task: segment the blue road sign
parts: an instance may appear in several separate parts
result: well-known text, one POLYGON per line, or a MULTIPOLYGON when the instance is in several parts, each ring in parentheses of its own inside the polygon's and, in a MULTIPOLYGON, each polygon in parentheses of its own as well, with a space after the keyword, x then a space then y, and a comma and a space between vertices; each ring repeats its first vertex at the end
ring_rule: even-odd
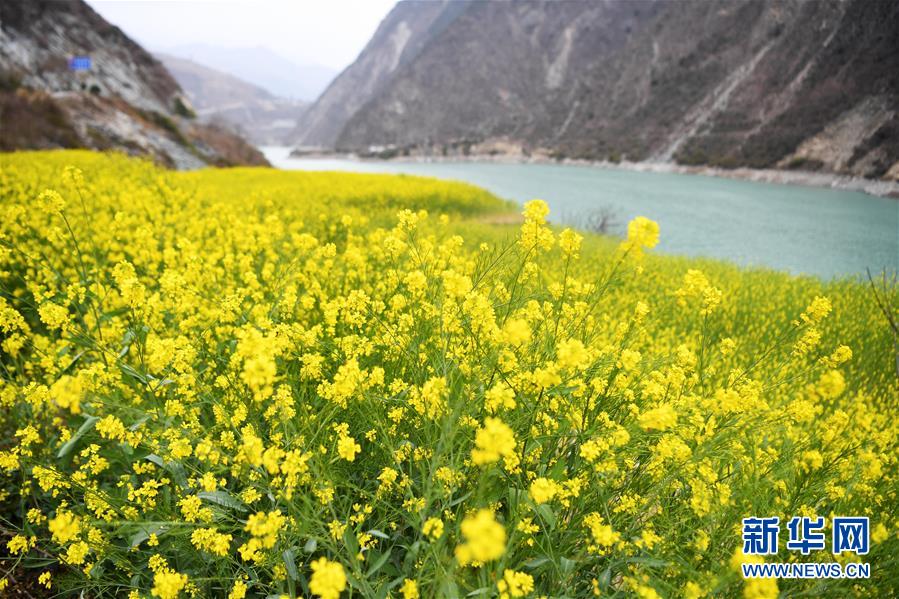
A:
POLYGON ((83 71, 90 70, 92 65, 90 56, 72 56, 69 60, 69 66, 70 70, 75 71, 83 71))

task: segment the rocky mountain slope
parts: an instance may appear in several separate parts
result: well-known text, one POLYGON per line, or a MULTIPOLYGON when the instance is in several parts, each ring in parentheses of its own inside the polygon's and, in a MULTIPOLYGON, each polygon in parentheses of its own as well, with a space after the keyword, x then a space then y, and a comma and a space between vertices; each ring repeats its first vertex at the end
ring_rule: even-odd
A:
POLYGON ((342 72, 300 118, 295 134, 299 145, 333 147, 348 120, 386 87, 400 68, 412 62, 424 47, 465 8, 464 3, 445 0, 435 0, 431 2, 399 2, 384 20, 354 63, 342 72))
POLYGON ((179 168, 195 168, 209 164, 266 164, 264 157, 239 137, 222 128, 198 123, 179 85, 159 62, 116 27, 107 22, 81 0, 3 0, 0 4, 0 150, 32 148, 81 147, 122 150, 130 154, 150 156, 166 165, 179 168), (68 62, 74 56, 90 56, 91 64, 88 70, 72 71, 68 62))
POLYGON ((505 153, 604 160, 652 161, 725 167, 796 168, 879 178, 899 178, 899 2, 888 0, 649 0, 634 2, 607 0, 462 2, 401 2, 385 20, 356 62, 340 75, 307 112, 296 132, 296 143, 365 152, 427 154, 505 153))
POLYGON ((205 122, 221 122, 237 129, 247 139, 258 145, 286 145, 290 134, 297 125, 297 118, 309 103, 277 97, 264 89, 233 76, 186 59, 157 52, 157 57, 185 91, 198 117, 205 122))

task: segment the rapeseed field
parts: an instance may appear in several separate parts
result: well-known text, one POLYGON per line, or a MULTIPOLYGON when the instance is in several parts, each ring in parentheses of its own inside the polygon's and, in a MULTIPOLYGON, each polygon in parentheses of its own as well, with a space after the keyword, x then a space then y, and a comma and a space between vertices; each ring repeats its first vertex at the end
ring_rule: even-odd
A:
POLYGON ((71 151, 6 154, 0 160, 0 587, 46 589, 46 595, 97 597, 320 597, 656 597, 897 596, 899 555, 899 384, 895 348, 885 319, 864 281, 822 281, 710 261, 656 255, 653 249, 664 232, 646 215, 629 223, 624 241, 548 226, 545 202, 529 201, 518 224, 491 224, 515 208, 474 186, 406 176, 287 172, 244 168, 175 173, 123 156, 71 151), (743 556, 743 517, 793 517, 870 517, 869 553, 791 552, 783 543, 769 556, 743 556), (742 578, 741 562, 869 562, 870 579, 784 580, 742 578))

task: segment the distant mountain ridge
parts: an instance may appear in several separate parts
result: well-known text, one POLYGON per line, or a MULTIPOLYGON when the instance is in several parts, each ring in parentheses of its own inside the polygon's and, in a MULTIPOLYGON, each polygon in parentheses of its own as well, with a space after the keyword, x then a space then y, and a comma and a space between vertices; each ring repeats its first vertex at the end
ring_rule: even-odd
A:
POLYGON ((231 75, 262 88, 272 94, 282 98, 310 102, 316 99, 324 90, 337 74, 335 69, 319 65, 298 64, 264 47, 225 47, 196 43, 155 49, 155 53, 181 57, 203 66, 231 75))
POLYGON ((82 0, 2 0, 0 7, 0 150, 76 147, 122 150, 130 154, 151 156, 165 165, 180 168, 196 168, 210 164, 268 164, 262 154, 232 133, 219 127, 197 123, 184 93, 162 64, 116 27, 107 22, 82 0), (72 56, 88 56, 91 62, 89 70, 73 72, 67 63, 72 56))
POLYGON ((231 75, 183 58, 157 52, 157 57, 174 77, 186 93, 199 118, 204 121, 224 123, 239 130, 242 135, 257 145, 284 145, 289 143, 288 137, 297 124, 297 118, 307 106, 307 102, 281 98, 260 87, 231 75))
POLYGON ((603 160, 659 161, 724 167, 795 168, 899 180, 899 3, 888 0, 646 0, 638 3, 603 0, 476 2, 460 0, 451 2, 400 2, 382 23, 358 59, 340 75, 302 117, 295 133, 295 144, 392 155, 399 153, 448 155, 474 153, 505 153, 603 160))

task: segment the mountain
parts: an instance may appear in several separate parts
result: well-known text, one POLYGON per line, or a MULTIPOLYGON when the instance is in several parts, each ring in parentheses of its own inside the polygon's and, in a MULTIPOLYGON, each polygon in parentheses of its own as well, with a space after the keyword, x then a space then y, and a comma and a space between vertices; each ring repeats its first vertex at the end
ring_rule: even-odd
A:
POLYGON ((331 81, 337 73, 334 69, 318 65, 300 65, 264 47, 223 47, 197 43, 180 45, 167 48, 160 48, 158 53, 182 57, 221 72, 228 73, 242 80, 260 87, 282 98, 311 101, 318 97, 331 81))
POLYGON ((346 69, 305 113, 295 134, 296 144, 366 152, 426 154, 506 153, 604 160, 654 161, 725 167, 798 168, 872 177, 899 178, 899 2, 884 0, 644 0, 640 2, 597 0, 482 2, 461 0, 436 3, 400 2, 385 19, 356 62, 346 69))
POLYGON ((184 93, 162 64, 81 0, 3 0, 0 4, 0 129, 0 150, 63 147, 83 147, 101 149, 120 149, 130 154, 150 156, 166 165, 181 168, 195 168, 209 164, 267 164, 263 156, 239 137, 221 127, 197 123, 184 93), (70 69, 70 58, 89 56, 89 68, 77 71, 70 69))
POLYGON ((243 136, 257 145, 285 145, 289 135, 296 126, 298 117, 307 106, 307 102, 280 98, 257 86, 225 73, 204 66, 189 60, 157 52, 157 57, 174 77, 186 94, 199 118, 204 121, 224 123, 239 130, 243 136))
POLYGON ((296 132, 300 145, 333 147, 346 122, 389 83, 399 68, 411 62, 428 42, 438 35, 440 28, 451 22, 455 13, 465 8, 464 3, 445 0, 429 2, 399 2, 381 24, 356 61, 341 73, 301 116, 296 132))

